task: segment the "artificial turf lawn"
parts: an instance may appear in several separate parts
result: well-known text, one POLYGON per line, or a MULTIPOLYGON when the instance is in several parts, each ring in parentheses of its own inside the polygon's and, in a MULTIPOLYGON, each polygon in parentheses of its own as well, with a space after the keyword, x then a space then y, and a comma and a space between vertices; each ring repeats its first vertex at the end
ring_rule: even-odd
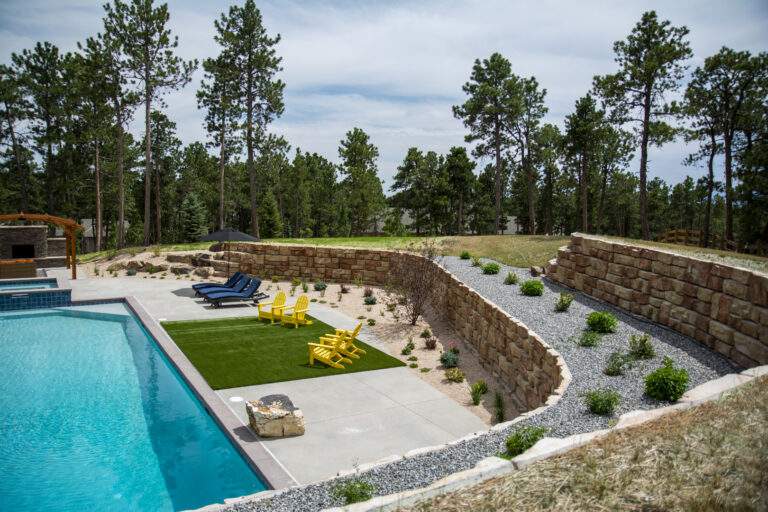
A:
POLYGON ((334 332, 333 328, 315 319, 312 325, 296 328, 260 321, 255 317, 227 319, 165 322, 161 324, 174 341, 195 366, 213 389, 221 389, 301 379, 403 366, 404 363, 358 340, 354 343, 367 352, 344 369, 331 368, 317 362, 311 367, 308 363, 308 342, 317 342, 321 335, 334 332))

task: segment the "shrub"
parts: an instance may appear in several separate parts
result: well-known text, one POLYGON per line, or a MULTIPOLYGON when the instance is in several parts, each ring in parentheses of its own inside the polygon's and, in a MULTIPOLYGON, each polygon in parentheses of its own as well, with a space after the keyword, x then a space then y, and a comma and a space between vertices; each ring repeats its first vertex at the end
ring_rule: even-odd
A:
POLYGON ((299 278, 295 277, 291 279, 291 286, 295 288, 302 284, 302 282, 299 278))
POLYGON ((411 356, 406 359, 409 361, 417 361, 418 359, 418 357, 416 356, 411 356))
POLYGON ((507 285, 514 285, 518 283, 518 276, 513 272, 508 272, 507 276, 505 277, 504 284, 507 285))
POLYGON ((544 289, 544 284, 539 280, 532 279, 524 282, 520 287, 521 293, 527 296, 542 296, 544 289))
POLYGON ((592 347, 596 346, 599 342, 601 338, 600 334, 598 332, 592 331, 587 330, 582 333, 576 342, 577 345, 584 347, 592 347))
POLYGON ((483 264, 482 270, 483 274, 492 275, 498 274, 500 270, 500 265, 494 262, 491 262, 484 265, 483 264))
POLYGON ((364 297, 368 297, 373 296, 373 289, 369 287, 366 287, 364 290, 363 295, 364 297))
POLYGON ((457 355, 457 357, 460 353, 460 349, 457 346, 453 345, 448 350, 448 351, 453 353, 457 355))
POLYGON ((363 279, 361 275, 359 274, 353 278, 353 282, 357 288, 361 288, 363 284, 363 279))
POLYGON ((515 457, 523 453, 534 445, 549 431, 546 427, 526 426, 516 429, 506 440, 506 451, 505 455, 509 457, 515 457))
POLYGON ((429 372, 430 370, 431 372, 431 368, 422 367, 420 370, 420 372, 425 373, 429 372))
POLYGON ((376 488, 371 484, 358 478, 335 485, 331 490, 332 496, 337 499, 343 500, 345 504, 351 504, 366 501, 372 498, 376 488))
POLYGON ((629 354, 635 359, 652 359, 655 355, 655 351, 649 334, 644 334, 642 335, 631 335, 629 341, 629 354))
POLYGON ((440 357, 440 361, 444 368, 453 368, 458 366, 459 360, 459 355, 451 351, 444 351, 440 357))
POLYGON ((448 368, 445 372, 446 379, 450 381, 450 382, 459 383, 463 382, 465 378, 464 372, 460 369, 456 367, 448 368))
POLYGON ((396 304, 392 302, 388 302, 386 305, 386 310, 389 312, 394 312, 397 306, 396 304))
POLYGON ((617 376, 623 374, 627 365, 631 360, 630 356, 620 351, 615 351, 610 354, 603 372, 605 375, 612 376, 617 376))
POLYGON ((413 339, 409 339, 409 340, 405 346, 401 351, 401 355, 410 355, 412 351, 415 347, 415 345, 412 340, 413 339))
POLYGON ((414 369, 417 368, 418 368, 418 364, 414 362, 410 364, 409 363, 409 367, 414 369))
POLYGON ((432 334, 429 328, 425 328, 420 334, 420 337, 423 338, 429 338, 433 335, 432 334))
POLYGON ((585 403, 590 411, 595 414, 602 415, 611 415, 620 402, 620 396, 618 392, 608 389, 597 389, 589 391, 585 394, 585 403))
POLYGON ((310 299, 310 302, 317 302, 318 300, 317 298, 314 298, 310 299))
POLYGON ((471 254, 468 251, 464 250, 466 251, 462 251, 460 255, 460 259, 464 260, 468 260, 471 258, 471 254))
POLYGON ((350 290, 348 286, 344 284, 340 284, 340 293, 345 294, 349 293, 350 290))
POLYGON ((279 282, 280 280, 280 276, 278 275, 274 275, 271 277, 271 281, 274 282, 279 282))
POLYGON ((370 326, 374 326, 376 324, 376 320, 372 318, 370 318, 367 320, 367 324, 370 326))
POLYGON ((471 266, 476 267, 478 267, 482 265, 482 263, 479 257, 472 257, 471 260, 471 266))
POLYGON ((673 402, 678 400, 686 391, 689 379, 688 372, 682 368, 675 368, 672 359, 665 357, 663 362, 663 366, 652 372, 645 377, 645 393, 652 398, 663 401, 668 401, 673 402))
POLYGON ((127 268, 126 275, 129 276, 134 276, 137 274, 137 270, 134 268, 129 268, 128 270, 127 268))
POLYGON ((503 422, 505 418, 505 414, 503 396, 497 391, 494 396, 494 416, 497 423, 503 422))
POLYGON ((555 305, 555 311, 560 312, 564 312, 568 310, 570 306, 574 299, 574 297, 572 294, 561 292, 558 300, 555 305))
POLYGON ((483 394, 487 393, 488 389, 487 385, 484 380, 479 380, 472 384, 470 389, 472 400, 474 405, 479 405, 481 398, 483 394))
POLYGON ((425 346, 428 350, 432 350, 436 349, 438 339, 434 337, 431 337, 425 340, 425 346))
POLYGON ((306 282, 302 282, 301 284, 302 290, 304 293, 307 293, 309 289, 309 287, 307 283, 306 282))
POLYGON ((313 287, 315 291, 323 291, 327 289, 327 284, 323 281, 318 281, 314 283, 313 287))
POLYGON ((617 329, 618 321, 614 315, 608 312, 592 312, 587 317, 587 324, 590 330, 600 333, 613 333, 617 329))
POLYGON ((372 296, 365 296, 363 299, 364 306, 365 305, 375 305, 377 302, 376 297, 372 296))

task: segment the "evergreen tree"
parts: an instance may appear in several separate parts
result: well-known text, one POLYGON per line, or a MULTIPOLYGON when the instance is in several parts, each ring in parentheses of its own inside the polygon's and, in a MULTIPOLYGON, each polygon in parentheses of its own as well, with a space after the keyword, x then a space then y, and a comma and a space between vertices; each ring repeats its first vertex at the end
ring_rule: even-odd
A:
POLYGON ((181 205, 182 233, 182 241, 186 243, 196 242, 207 233, 207 224, 206 213, 202 202, 195 192, 187 194, 181 205))
MULTIPOLYGON (((27 139, 21 127, 26 121, 30 112, 31 104, 24 95, 18 70, 10 66, 0 65, 0 144, 9 148, 10 158, 13 162, 12 166, 16 179, 11 181, 18 183, 18 199, 13 201, 14 205, 13 209, 20 211, 30 211, 31 163, 28 150, 26 150, 27 139)), ((8 191, 10 196, 11 187, 7 186, 3 188, 8 191)), ((3 202, 8 203, 13 202, 6 198, 3 202)))
POLYGON ((461 147, 452 147, 449 153, 446 157, 444 166, 446 171, 450 194, 451 209, 456 215, 453 229, 455 233, 462 235, 466 227, 466 219, 476 178, 473 172, 476 164, 469 159, 465 148, 461 147))
POLYGON ((370 142, 369 136, 360 128, 353 128, 340 143, 339 154, 342 161, 340 168, 344 196, 349 209, 349 226, 352 234, 359 235, 376 228, 375 224, 386 206, 381 181, 378 177, 378 170, 376 164, 379 154, 378 148, 370 142))
POLYGON ((271 189, 267 189, 264 193, 261 199, 260 204, 261 232, 264 238, 271 238, 283 236, 283 226, 277 202, 271 189))

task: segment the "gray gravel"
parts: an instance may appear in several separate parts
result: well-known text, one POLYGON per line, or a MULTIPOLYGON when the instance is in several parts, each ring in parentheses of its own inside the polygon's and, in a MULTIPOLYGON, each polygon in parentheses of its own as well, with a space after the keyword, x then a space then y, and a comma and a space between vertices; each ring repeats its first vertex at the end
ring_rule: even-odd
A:
MULTIPOLYGON (((443 265, 465 283, 527 325, 562 355, 569 367, 573 378, 561 400, 544 412, 516 424, 514 428, 529 424, 546 426, 550 429, 549 436, 560 437, 607 427, 611 418, 592 415, 585 408, 582 395, 587 389, 610 388, 620 393, 622 399, 614 417, 631 410, 655 408, 664 405, 643 395, 643 376, 660 365, 664 356, 668 356, 689 372, 689 386, 693 387, 736 370, 725 358, 689 338, 657 325, 626 314, 615 308, 544 279, 545 291, 541 297, 528 297, 521 294, 518 285, 503 285, 507 272, 517 273, 520 283, 532 278, 527 270, 503 266, 499 275, 483 275, 479 268, 471 266, 469 261, 447 256, 443 265), (602 371, 609 354, 617 350, 626 350, 630 334, 651 334, 656 354, 653 359, 640 362, 621 376, 608 377, 602 371), (603 336, 598 346, 590 348, 580 347, 573 341, 586 327, 585 318, 591 311, 611 311, 620 321, 616 333, 603 336), (554 305, 561 291, 573 292, 575 299, 567 312, 555 313, 554 305)), ((501 451, 509 431, 489 433, 438 451, 381 466, 361 474, 362 478, 374 484, 379 496, 425 486, 449 474, 471 468, 481 459, 501 451)), ((267 500, 234 504, 228 510, 243 512, 315 511, 342 503, 330 496, 331 484, 325 483, 291 489, 267 500)))

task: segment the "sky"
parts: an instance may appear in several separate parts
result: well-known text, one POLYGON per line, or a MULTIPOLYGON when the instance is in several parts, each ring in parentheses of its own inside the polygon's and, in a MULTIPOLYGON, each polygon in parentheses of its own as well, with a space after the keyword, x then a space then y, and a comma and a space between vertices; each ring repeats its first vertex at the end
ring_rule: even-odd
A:
MULTIPOLYGON (((452 114, 452 106, 465 101, 461 86, 468 80, 474 60, 499 52, 510 60, 515 74, 535 77, 546 91, 547 121, 561 126, 577 99, 590 90, 593 75, 616 72, 612 43, 626 37, 645 10, 655 9, 661 18, 690 28, 689 40, 695 56, 688 62, 691 71, 722 46, 754 52, 768 51, 768 0, 718 1, 494 1, 302 1, 257 1, 269 33, 282 35, 277 51, 283 57, 281 77, 285 82, 285 113, 270 129, 285 136, 293 148, 320 153, 336 163, 339 143, 353 126, 363 128, 380 150, 379 171, 387 189, 409 146, 446 154, 451 146, 464 144, 465 127, 452 114)), ((9 62, 11 53, 33 47, 36 41, 50 41, 66 51, 76 49, 76 43, 102 30, 103 0, 1 0, 0 5, 0 61, 9 62)), ((213 22, 233 1, 180 0, 169 2, 171 30, 179 37, 178 54, 186 59, 216 56, 213 22)), ((206 139, 202 111, 197 109, 195 94, 203 74, 199 68, 188 87, 165 95, 168 116, 177 123, 179 138, 185 143, 206 139)), ((695 149, 680 141, 650 150, 649 177, 659 176, 671 183, 679 181, 687 174, 699 178, 704 169, 683 166, 684 157, 695 149)), ((143 112, 139 111, 132 131, 140 137, 143 112)))

